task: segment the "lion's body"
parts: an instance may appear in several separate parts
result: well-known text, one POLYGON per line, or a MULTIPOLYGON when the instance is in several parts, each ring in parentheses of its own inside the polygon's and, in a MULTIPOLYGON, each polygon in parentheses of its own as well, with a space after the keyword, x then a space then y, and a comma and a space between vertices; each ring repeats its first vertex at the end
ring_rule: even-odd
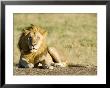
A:
MULTIPOLYGON (((50 68, 52 68, 50 67, 54 64, 55 67, 55 64, 54 63, 57 63, 59 65, 61 62, 60 58, 56 50, 53 48, 48 47, 46 43, 46 34, 48 33, 41 28, 31 25, 31 27, 26 28, 22 34, 19 40, 18 45, 19 48, 21 53, 19 64, 19 67, 36 67, 40 64, 38 63, 41 63, 43 67, 50 68)), ((64 67, 63 65, 62 67, 64 67)))

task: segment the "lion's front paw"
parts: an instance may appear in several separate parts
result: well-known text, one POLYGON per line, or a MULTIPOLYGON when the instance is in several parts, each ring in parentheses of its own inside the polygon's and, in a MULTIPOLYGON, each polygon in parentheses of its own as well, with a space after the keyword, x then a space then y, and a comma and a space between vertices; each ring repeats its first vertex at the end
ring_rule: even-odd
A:
POLYGON ((35 66, 31 63, 29 63, 28 66, 29 68, 33 68, 35 66))
POLYGON ((53 69, 53 66, 50 66, 49 69, 53 69))
POLYGON ((50 66, 46 65, 42 67, 45 69, 53 69, 53 66, 50 66))
POLYGON ((66 67, 66 63, 54 63, 54 66, 57 67, 66 67))

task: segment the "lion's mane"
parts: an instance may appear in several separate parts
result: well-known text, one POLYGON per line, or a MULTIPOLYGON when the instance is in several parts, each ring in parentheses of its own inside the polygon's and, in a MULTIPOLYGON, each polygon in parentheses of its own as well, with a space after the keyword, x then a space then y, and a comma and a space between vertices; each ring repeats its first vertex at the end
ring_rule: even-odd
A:
POLYGON ((29 47, 27 43, 27 36, 28 38, 27 34, 30 32, 34 32, 32 31, 38 32, 44 36, 42 37, 46 37, 47 32, 42 28, 41 27, 37 27, 33 25, 29 26, 31 27, 26 27, 23 31, 19 39, 18 46, 19 49, 21 53, 21 57, 24 58, 26 58, 29 63, 31 63, 35 64, 36 60, 38 60, 40 56, 41 57, 43 54, 44 56, 47 52, 47 48, 48 48, 46 43, 45 40, 42 42, 41 47, 36 51, 38 52, 31 52, 29 51, 29 47))

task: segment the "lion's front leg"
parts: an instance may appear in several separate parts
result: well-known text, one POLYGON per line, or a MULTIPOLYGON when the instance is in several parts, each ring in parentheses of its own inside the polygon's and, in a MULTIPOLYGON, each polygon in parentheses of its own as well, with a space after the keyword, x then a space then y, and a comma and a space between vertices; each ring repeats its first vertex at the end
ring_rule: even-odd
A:
POLYGON ((19 64, 19 68, 33 68, 35 66, 33 64, 28 62, 25 58, 20 58, 19 64))
POLYGON ((55 63, 53 62, 52 58, 48 52, 47 54, 42 57, 43 59, 41 62, 43 68, 49 69, 53 69, 53 65, 51 65, 55 63))

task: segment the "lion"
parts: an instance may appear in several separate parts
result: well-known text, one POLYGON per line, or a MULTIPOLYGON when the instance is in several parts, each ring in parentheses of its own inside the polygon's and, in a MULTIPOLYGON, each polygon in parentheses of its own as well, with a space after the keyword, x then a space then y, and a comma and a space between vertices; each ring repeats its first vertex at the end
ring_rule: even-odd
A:
POLYGON ((40 27, 34 26, 36 25, 31 24, 31 26, 25 28, 22 33, 19 39, 18 43, 18 47, 20 51, 21 55, 20 54, 19 67, 22 68, 32 68, 41 66, 43 68, 53 69, 53 67, 58 67, 56 66, 62 67, 66 67, 66 62, 62 62, 60 56, 57 51, 54 47, 48 47, 47 43, 46 42, 47 31, 40 27))

